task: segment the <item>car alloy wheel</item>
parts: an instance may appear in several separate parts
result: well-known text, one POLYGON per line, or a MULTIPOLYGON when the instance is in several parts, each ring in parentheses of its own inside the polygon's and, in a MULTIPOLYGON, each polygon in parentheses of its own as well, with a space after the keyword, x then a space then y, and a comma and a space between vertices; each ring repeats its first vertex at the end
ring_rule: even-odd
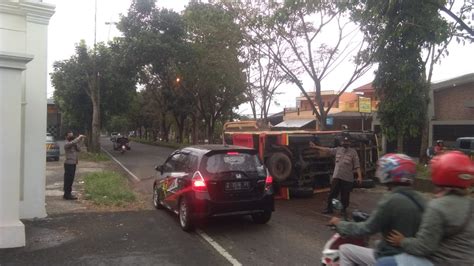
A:
POLYGON ((193 230, 193 226, 192 221, 190 215, 190 209, 187 201, 186 198, 182 198, 180 201, 179 210, 179 219, 181 228, 185 231, 191 231, 193 230))
POLYGON ((160 187, 158 186, 154 186, 153 193, 153 203, 156 209, 162 209, 163 207, 163 206, 161 202, 162 199, 161 198, 162 192, 161 194, 160 187))

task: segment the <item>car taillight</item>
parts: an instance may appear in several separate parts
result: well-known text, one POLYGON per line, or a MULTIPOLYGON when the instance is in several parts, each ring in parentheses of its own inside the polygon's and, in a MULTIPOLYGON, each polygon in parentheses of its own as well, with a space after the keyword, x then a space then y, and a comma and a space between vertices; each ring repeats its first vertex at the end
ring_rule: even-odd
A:
POLYGON ((271 175, 269 175, 266 177, 265 184, 265 190, 270 190, 272 187, 273 179, 271 175))
POLYGON ((199 171, 196 171, 193 176, 192 179, 192 189, 195 191, 203 192, 207 191, 207 187, 204 179, 199 171))
POLYGON ((239 155, 239 152, 227 152, 227 155, 239 155))

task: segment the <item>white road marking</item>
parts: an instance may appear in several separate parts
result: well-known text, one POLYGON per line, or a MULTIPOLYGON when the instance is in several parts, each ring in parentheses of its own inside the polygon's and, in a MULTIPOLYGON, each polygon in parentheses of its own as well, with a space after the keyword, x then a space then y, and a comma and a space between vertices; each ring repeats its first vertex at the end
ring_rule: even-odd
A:
POLYGON ((208 235, 204 232, 201 230, 196 230, 197 234, 199 235, 206 241, 219 253, 233 265, 236 266, 242 266, 242 264, 229 253, 220 245, 208 235))
POLYGON ((101 147, 102 150, 106 153, 120 166, 132 177, 135 182, 140 182, 141 180, 128 169, 119 161, 110 153, 108 151, 101 147))

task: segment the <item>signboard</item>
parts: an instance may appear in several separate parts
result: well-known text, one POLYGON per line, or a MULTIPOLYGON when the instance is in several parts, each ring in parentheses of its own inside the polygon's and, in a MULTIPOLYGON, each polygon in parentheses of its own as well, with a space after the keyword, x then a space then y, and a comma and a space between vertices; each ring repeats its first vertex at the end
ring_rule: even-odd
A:
POLYGON ((371 113, 372 110, 371 105, 371 99, 372 98, 364 97, 359 96, 358 100, 359 104, 359 108, 358 108, 360 113, 371 113))

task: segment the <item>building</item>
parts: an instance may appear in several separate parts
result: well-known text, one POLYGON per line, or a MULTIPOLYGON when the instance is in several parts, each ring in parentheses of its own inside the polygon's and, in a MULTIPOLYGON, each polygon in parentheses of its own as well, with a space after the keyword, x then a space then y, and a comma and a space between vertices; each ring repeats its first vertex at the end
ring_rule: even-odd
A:
POLYGON ((446 146, 450 146, 454 144, 455 140, 459 137, 474 137, 474 73, 473 73, 434 83, 433 83, 430 89, 430 97, 431 99, 428 112, 430 118, 429 139, 431 145, 437 140, 444 140, 446 146))
POLYGON ((47 54, 47 38, 49 18, 54 14, 54 7, 39 0, 11 0, 0 2, 0 106, 1 110, 0 115, 0 182, 0 248, 20 247, 25 245, 25 228, 20 218, 46 217, 45 202, 45 144, 46 118, 47 54))
POLYGON ((56 139, 61 138, 65 135, 61 131, 61 115, 58 107, 55 103, 53 99, 48 99, 47 102, 47 127, 46 131, 56 138, 56 139))
MULTIPOLYGON (((371 112, 375 112, 378 103, 374 96, 374 92, 367 92, 363 90, 359 91, 357 89, 352 92, 344 92, 338 97, 339 93, 335 91, 322 91, 321 94, 322 102, 326 110, 332 103, 333 103, 326 120, 327 129, 332 130, 339 130, 346 126, 351 130, 370 130, 371 128, 372 117, 371 113, 363 114, 359 112, 359 105, 360 97, 370 98, 371 107, 370 108, 371 112)), ((298 120, 298 122, 292 124, 297 125, 302 124, 306 130, 308 125, 310 125, 310 121, 315 120, 315 115, 311 108, 311 104, 305 96, 302 95, 296 98, 296 108, 285 108, 283 117, 284 121, 293 120, 298 120)), ((308 94, 315 105, 318 106, 315 92, 308 92, 308 94)), ((284 125, 276 125, 280 127, 284 125)))
MULTIPOLYGON (((473 73, 438 82, 432 83, 430 87, 430 102, 428 108, 428 116, 430 120, 429 129, 429 146, 431 146, 438 140, 444 140, 446 146, 453 146, 457 138, 462 137, 470 137, 474 136, 474 73, 473 73)), ((415 157, 419 156, 421 144, 421 136, 411 138, 404 139, 404 152, 409 155, 415 157)), ((374 131, 381 136, 382 149, 384 153, 393 152, 396 150, 396 141, 389 142, 381 135, 380 123, 376 118, 376 113, 372 126, 374 131)))

